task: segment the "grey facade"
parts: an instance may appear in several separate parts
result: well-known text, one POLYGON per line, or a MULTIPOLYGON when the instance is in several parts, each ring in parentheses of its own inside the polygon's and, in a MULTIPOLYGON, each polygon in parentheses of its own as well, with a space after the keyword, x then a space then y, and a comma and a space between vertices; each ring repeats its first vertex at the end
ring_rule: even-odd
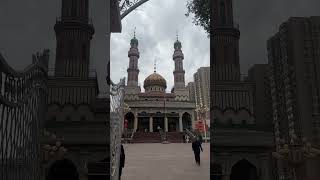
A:
POLYGON ((267 180, 274 179, 275 175, 274 160, 271 156, 273 149, 273 137, 272 120, 263 115, 268 113, 268 108, 264 108, 267 102, 264 102, 268 95, 267 85, 268 81, 264 81, 267 77, 264 65, 260 66, 257 65, 252 68, 247 78, 242 80, 240 74, 239 49, 239 44, 240 32, 238 27, 233 21, 233 9, 231 0, 212 0, 212 4, 213 13, 212 17, 213 21, 211 43, 211 65, 210 70, 211 86, 210 94, 211 100, 210 104, 211 114, 211 177, 232 180, 238 179, 267 180))
MULTIPOLYGON (((62 4, 61 17, 57 19, 55 29, 57 40, 56 55, 55 74, 49 77, 48 87, 49 86, 47 103, 48 109, 46 114, 45 127, 48 131, 53 132, 57 135, 57 139, 61 140, 64 146, 68 150, 65 157, 73 162, 76 166, 81 180, 87 179, 87 164, 96 162, 107 159, 108 163, 110 159, 109 135, 108 130, 110 129, 109 118, 109 95, 104 92, 99 92, 97 80, 97 76, 91 76, 89 72, 90 52, 90 41, 94 33, 94 28, 88 15, 88 0, 68 1, 62 0, 62 4)), ((106 44, 108 53, 107 62, 110 58, 110 41, 110 32, 121 32, 120 14, 118 8, 118 3, 111 0, 107 7, 108 15, 106 25, 108 30, 107 35, 108 44, 106 44)), ((51 164, 56 161, 53 159, 45 164, 46 171, 50 171, 51 164)))
MULTIPOLYGON (((320 116, 319 95, 320 91, 319 87, 320 67, 320 17, 293 17, 281 25, 278 32, 268 40, 268 54, 270 69, 270 74, 272 103, 273 117, 275 132, 275 142, 277 147, 284 143, 289 144, 302 144, 308 141, 313 146, 319 147, 320 139, 320 116)), ((320 163, 320 158, 311 158, 299 169, 304 169, 303 176, 313 178, 320 177, 319 169, 320 163)), ((280 166, 280 175, 285 175, 285 166, 280 166)))

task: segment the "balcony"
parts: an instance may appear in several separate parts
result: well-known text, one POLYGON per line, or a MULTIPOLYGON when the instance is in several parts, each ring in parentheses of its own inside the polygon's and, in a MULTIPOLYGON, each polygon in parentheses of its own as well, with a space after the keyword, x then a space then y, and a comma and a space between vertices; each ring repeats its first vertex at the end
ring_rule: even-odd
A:
POLYGON ((88 25, 93 25, 93 23, 92 18, 87 18, 75 17, 77 18, 73 17, 58 17, 57 16, 56 21, 57 24, 63 22, 61 21, 68 22, 81 23, 90 24, 88 25))

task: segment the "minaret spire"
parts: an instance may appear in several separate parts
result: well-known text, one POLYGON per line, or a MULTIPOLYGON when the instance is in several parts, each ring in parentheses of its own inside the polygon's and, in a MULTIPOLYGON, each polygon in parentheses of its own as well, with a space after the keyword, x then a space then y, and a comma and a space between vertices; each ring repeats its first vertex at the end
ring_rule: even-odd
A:
POLYGON ((181 89, 185 88, 185 72, 183 68, 183 61, 184 57, 183 53, 181 49, 182 47, 181 43, 178 38, 178 32, 177 35, 177 39, 175 43, 174 44, 174 49, 173 60, 175 63, 175 68, 173 73, 174 75, 174 90, 181 89))
POLYGON ((156 73, 156 58, 154 61, 154 73, 156 73))
POLYGON ((83 79, 87 79, 89 75, 90 53, 90 42, 94 33, 94 28, 92 24, 89 20, 89 9, 88 0, 80 0, 72 1, 66 0, 62 0, 62 4, 61 17, 57 21, 54 27, 56 35, 56 55, 55 72, 55 76, 62 77, 71 77, 83 79))
POLYGON ((240 73, 239 50, 239 44, 240 32, 237 25, 234 23, 233 12, 233 7, 232 0, 212 0, 213 16, 213 37, 211 40, 213 44, 212 63, 214 68, 213 72, 218 73, 213 76, 216 80, 223 81, 240 81, 240 73))
POLYGON ((177 41, 179 41, 178 29, 177 31, 176 29, 176 33, 177 41))
POLYGON ((137 87, 138 85, 138 74, 139 76, 138 62, 140 55, 138 47, 138 41, 136 38, 136 28, 134 28, 134 32, 133 36, 135 36, 131 39, 130 44, 131 46, 129 52, 128 51, 129 62, 129 66, 127 70, 128 74, 128 78, 127 85, 129 86, 133 86, 137 87))

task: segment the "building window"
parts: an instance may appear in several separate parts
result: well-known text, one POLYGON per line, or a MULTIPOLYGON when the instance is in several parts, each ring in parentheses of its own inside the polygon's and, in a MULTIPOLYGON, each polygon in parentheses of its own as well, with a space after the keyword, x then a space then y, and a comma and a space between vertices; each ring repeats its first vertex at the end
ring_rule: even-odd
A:
POLYGON ((247 124, 246 120, 242 120, 242 125, 246 125, 247 124))
POLYGON ((83 121, 87 120, 86 119, 86 117, 85 116, 81 116, 80 120, 83 121))

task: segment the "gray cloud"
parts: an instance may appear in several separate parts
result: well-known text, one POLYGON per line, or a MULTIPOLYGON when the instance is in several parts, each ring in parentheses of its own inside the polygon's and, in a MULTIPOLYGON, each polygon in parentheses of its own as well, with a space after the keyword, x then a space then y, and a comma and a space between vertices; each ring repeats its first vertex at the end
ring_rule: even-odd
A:
MULTIPOLYGON (((141 72, 139 81, 142 82, 146 76, 153 72, 153 60, 158 56, 158 70, 169 82, 168 88, 172 86, 173 74, 172 76, 173 65, 172 56, 176 30, 178 30, 183 49, 185 56, 184 66, 186 71, 186 81, 192 81, 192 75, 200 66, 209 64, 209 41, 201 27, 197 27, 192 23, 192 19, 184 16, 186 12, 185 5, 186 1, 176 0, 151 0, 129 15, 122 21, 123 31, 121 34, 112 34, 112 48, 111 52, 112 77, 115 81, 121 77, 126 76, 126 69, 128 65, 127 51, 129 50, 129 42, 132 36, 134 27, 137 26, 137 36, 139 40, 141 56, 140 61, 141 72), (145 66, 144 70, 141 65, 145 66)), ((26 1, 18 0, 0 0, 0 51, 4 56, 10 65, 18 69, 22 69, 27 65, 31 63, 31 54, 42 49, 47 48, 51 49, 51 66, 53 66, 55 57, 55 35, 53 27, 55 23, 56 17, 60 16, 60 4, 61 0, 30 0, 26 1)), ((266 51, 266 40, 277 32, 279 25, 291 16, 315 16, 319 15, 320 0, 242 0, 234 2, 235 19, 240 23, 241 37, 240 42, 241 68, 243 73, 246 73, 247 69, 254 64, 267 62, 266 51)), ((92 43, 91 56, 92 58, 91 63, 93 67, 96 67, 99 74, 100 85, 105 83, 104 78, 106 73, 105 50, 106 15, 105 6, 108 1, 100 0, 90 0, 90 13, 93 20, 96 31, 92 43)))
POLYGON ((173 76, 174 62, 172 58, 174 50, 173 46, 176 39, 176 31, 178 31, 179 39, 182 43, 182 49, 185 56, 184 63, 184 68, 186 72, 186 82, 193 81, 193 75, 200 66, 209 66, 209 40, 204 30, 200 27, 193 25, 191 17, 185 17, 186 9, 186 2, 179 0, 155 1, 156 0, 148 2, 135 11, 128 15, 122 22, 123 28, 121 34, 113 34, 111 42, 112 49, 111 56, 111 67, 112 71, 111 78, 116 81, 122 77, 127 77, 126 69, 127 69, 129 61, 127 54, 130 47, 130 40, 133 36, 133 30, 136 26, 136 35, 139 42, 139 49, 140 53, 139 66, 140 71, 139 76, 139 82, 142 87, 144 79, 153 72, 153 68, 154 60, 157 59, 157 72, 161 74, 167 81, 168 91, 170 91, 173 86, 173 76), (116 71, 112 69, 118 69, 116 71))

